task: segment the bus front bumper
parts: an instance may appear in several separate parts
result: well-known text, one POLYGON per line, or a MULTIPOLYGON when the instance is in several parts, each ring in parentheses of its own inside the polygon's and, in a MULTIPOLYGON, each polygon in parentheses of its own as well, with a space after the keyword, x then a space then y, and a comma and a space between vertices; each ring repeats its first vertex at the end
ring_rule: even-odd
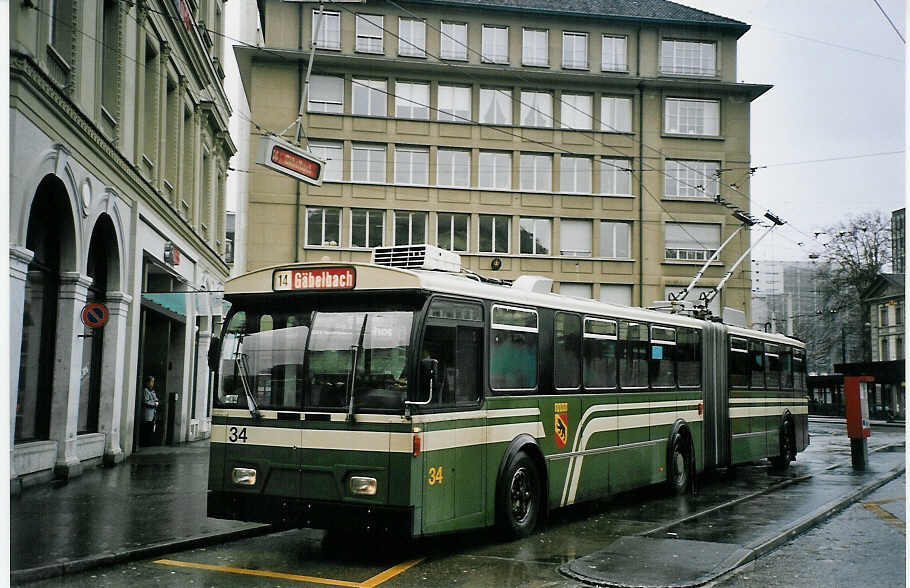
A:
POLYGON ((214 518, 273 524, 282 527, 302 527, 381 535, 410 536, 414 527, 414 507, 383 506, 300 499, 288 497, 209 491, 207 497, 207 516, 214 518))

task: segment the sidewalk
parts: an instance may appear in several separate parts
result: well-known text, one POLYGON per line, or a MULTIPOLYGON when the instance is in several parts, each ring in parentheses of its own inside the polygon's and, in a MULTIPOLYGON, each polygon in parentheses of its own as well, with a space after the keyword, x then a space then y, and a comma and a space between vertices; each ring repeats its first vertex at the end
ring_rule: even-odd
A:
POLYGON ((27 488, 19 495, 10 498, 10 557, 11 579, 13 583, 27 582, 105 565, 268 532, 269 526, 212 519, 206 517, 206 495, 208 475, 208 441, 177 446, 144 448, 117 466, 110 468, 92 468, 65 484, 52 484, 27 488))

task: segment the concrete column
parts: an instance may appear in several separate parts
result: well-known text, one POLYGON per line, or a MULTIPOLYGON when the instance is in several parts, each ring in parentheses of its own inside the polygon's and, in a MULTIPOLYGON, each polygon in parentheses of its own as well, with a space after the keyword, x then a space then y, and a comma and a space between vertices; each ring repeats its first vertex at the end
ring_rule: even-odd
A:
POLYGON ((121 413, 124 395, 131 393, 132 385, 124 386, 124 374, 126 370, 126 355, 124 351, 127 345, 128 313, 132 297, 122 292, 107 292, 105 303, 109 309, 110 317, 105 329, 102 366, 102 384, 100 404, 99 431, 106 434, 103 461, 106 466, 111 466, 122 461, 124 457, 120 443, 121 413))
POLYGON ((63 272, 60 277, 60 286, 58 300, 58 312, 51 410, 50 438, 58 443, 54 474, 59 479, 67 479, 81 474, 82 469, 77 450, 77 436, 80 383, 83 349, 83 340, 80 336, 84 331, 80 316, 87 299, 87 291, 92 282, 91 278, 78 272, 63 272))
POLYGON ((9 321, 10 329, 9 398, 10 416, 9 439, 9 450, 10 488, 11 494, 17 494, 21 489, 21 484, 15 471, 14 463, 16 405, 18 400, 18 392, 25 299, 25 291, 28 272, 28 266, 34 256, 33 252, 23 247, 10 246, 9 253, 9 294, 10 314, 9 321))
POLYGON ((205 409, 207 404, 208 384, 210 372, 208 366, 208 352, 210 347, 212 334, 210 330, 211 321, 211 317, 204 317, 201 323, 198 335, 198 367, 196 377, 196 391, 195 412, 197 424, 196 435, 194 440, 204 438, 202 424, 205 420, 205 409))

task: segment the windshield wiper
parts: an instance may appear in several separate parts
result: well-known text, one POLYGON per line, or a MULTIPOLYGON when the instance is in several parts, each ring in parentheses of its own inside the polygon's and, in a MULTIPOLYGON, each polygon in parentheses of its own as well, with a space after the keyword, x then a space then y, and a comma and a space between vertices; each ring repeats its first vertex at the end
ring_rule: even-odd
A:
POLYGON ((366 325, 369 315, 368 313, 365 313, 363 322, 360 331, 357 345, 351 345, 352 357, 351 369, 349 376, 349 391, 347 417, 346 422, 353 422, 354 402, 354 388, 357 362, 359 354, 363 351, 363 343, 366 325))
POLYGON ((234 360, 236 369, 239 374, 243 390, 246 396, 249 411, 252 417, 257 419, 261 417, 258 409, 258 405, 252 392, 249 382, 249 372, 247 359, 247 355, 240 352, 240 345, 243 338, 241 334, 237 339, 237 342, 234 354, 234 360))

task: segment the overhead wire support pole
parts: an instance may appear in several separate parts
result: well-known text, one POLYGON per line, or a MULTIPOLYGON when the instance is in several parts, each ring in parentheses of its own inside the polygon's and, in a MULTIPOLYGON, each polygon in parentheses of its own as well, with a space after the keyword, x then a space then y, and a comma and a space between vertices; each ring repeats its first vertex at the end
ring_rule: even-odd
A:
POLYGON ((768 211, 764 216, 773 223, 766 232, 739 257, 724 275, 718 285, 714 287, 703 296, 704 305, 706 309, 708 305, 714 299, 727 282, 744 259, 746 259, 752 250, 778 226, 781 226, 786 223, 779 217, 768 211))
MULTIPOLYGON (((304 84, 298 114, 297 120, 284 130, 286 131, 296 123, 297 127, 295 137, 295 144, 300 146, 300 138, 302 131, 302 123, 308 95, 312 68, 316 51, 322 28, 324 12, 324 3, 320 2, 311 42, 310 52, 304 84)), ((307 142, 306 146, 308 150, 308 140, 304 131, 303 134, 307 142)))

